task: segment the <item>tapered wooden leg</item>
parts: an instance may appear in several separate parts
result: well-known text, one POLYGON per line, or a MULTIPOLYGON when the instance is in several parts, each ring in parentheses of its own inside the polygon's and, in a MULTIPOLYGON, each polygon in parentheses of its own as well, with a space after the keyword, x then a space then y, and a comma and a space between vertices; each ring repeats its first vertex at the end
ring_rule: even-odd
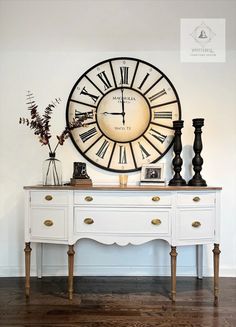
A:
POLYGON ((25 293, 26 297, 29 297, 30 291, 30 262, 31 252, 32 250, 30 246, 30 245, 29 241, 28 243, 25 243, 25 250, 24 248, 25 256, 25 293))
POLYGON ((171 250, 170 254, 171 258, 171 299, 174 303, 176 299, 176 259, 177 255, 176 248, 177 247, 171 246, 171 250))
POLYGON ((213 255, 214 253, 214 304, 216 305, 218 304, 219 286, 219 256, 221 252, 219 248, 219 244, 214 244, 213 255))
POLYGON ((74 256, 75 252, 74 249, 74 245, 69 245, 68 252, 67 251, 68 257, 68 295, 70 300, 72 300, 73 296, 73 279, 74 261, 74 256))

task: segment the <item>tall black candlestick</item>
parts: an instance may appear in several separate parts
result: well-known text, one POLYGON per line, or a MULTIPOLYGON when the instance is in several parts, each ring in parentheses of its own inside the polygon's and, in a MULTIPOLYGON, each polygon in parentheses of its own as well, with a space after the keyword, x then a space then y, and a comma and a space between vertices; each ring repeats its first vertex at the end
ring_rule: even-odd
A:
POLYGON ((202 118, 195 118, 197 119, 193 119, 193 127, 195 127, 195 137, 194 141, 193 148, 195 155, 192 161, 193 167, 193 169, 195 173, 191 180, 188 183, 189 186, 207 186, 206 182, 202 177, 200 173, 202 169, 203 161, 203 159, 200 154, 202 150, 202 141, 201 137, 202 131, 201 129, 204 124, 204 119, 202 118))
POLYGON ((169 181, 169 185, 172 186, 182 186, 186 185, 186 181, 182 178, 180 173, 183 161, 180 155, 181 151, 182 151, 181 134, 181 130, 183 127, 183 123, 185 122, 181 121, 183 120, 173 121, 173 127, 175 131, 174 142, 174 148, 175 156, 172 162, 173 164, 173 168, 175 173, 173 178, 169 181))

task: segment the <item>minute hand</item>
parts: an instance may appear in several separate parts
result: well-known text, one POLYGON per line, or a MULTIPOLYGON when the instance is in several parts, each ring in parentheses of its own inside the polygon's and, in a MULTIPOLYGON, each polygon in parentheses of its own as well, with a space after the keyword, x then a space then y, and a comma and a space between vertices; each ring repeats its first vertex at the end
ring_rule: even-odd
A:
POLYGON ((122 122, 124 126, 125 124, 125 117, 124 102, 124 98, 123 94, 124 90, 122 87, 121 91, 122 95, 121 99, 122 103, 122 113, 121 113, 123 117, 122 118, 122 122))

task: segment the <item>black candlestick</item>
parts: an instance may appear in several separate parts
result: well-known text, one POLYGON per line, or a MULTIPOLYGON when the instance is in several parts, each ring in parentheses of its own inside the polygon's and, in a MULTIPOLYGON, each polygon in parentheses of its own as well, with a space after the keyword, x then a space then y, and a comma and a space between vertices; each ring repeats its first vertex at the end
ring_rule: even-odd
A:
POLYGON ((195 137, 193 147, 195 154, 195 155, 192 161, 193 167, 193 169, 195 173, 191 180, 188 183, 189 186, 207 186, 206 182, 202 177, 200 173, 202 169, 203 161, 203 159, 200 154, 202 150, 202 141, 201 137, 202 131, 201 129, 204 124, 204 119, 202 118, 195 118, 197 119, 193 119, 193 127, 195 127, 195 137))
POLYGON ((173 121, 173 127, 175 131, 174 142, 174 148, 175 156, 172 162, 174 171, 175 172, 174 176, 169 182, 169 186, 184 186, 186 185, 186 181, 182 178, 180 174, 183 161, 180 155, 181 151, 182 151, 181 134, 181 130, 183 127, 183 123, 185 122, 181 121, 183 120, 173 121))

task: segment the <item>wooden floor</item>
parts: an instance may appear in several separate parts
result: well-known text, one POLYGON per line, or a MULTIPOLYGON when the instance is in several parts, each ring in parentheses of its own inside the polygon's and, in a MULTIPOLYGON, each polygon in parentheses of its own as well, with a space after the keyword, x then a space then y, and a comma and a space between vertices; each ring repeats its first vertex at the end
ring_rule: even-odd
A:
POLYGON ((66 291, 68 281, 65 277, 45 277, 41 279, 31 278, 31 296, 28 302, 24 296, 24 278, 0 278, 0 326, 13 326, 22 327, 37 326, 72 327, 76 326, 85 327, 155 327, 236 327, 236 278, 220 278, 220 299, 218 307, 213 306, 212 279, 207 277, 200 281, 195 278, 177 277, 177 301, 173 305, 169 299, 170 278, 166 277, 76 277, 74 281, 74 300, 68 301, 66 291))

